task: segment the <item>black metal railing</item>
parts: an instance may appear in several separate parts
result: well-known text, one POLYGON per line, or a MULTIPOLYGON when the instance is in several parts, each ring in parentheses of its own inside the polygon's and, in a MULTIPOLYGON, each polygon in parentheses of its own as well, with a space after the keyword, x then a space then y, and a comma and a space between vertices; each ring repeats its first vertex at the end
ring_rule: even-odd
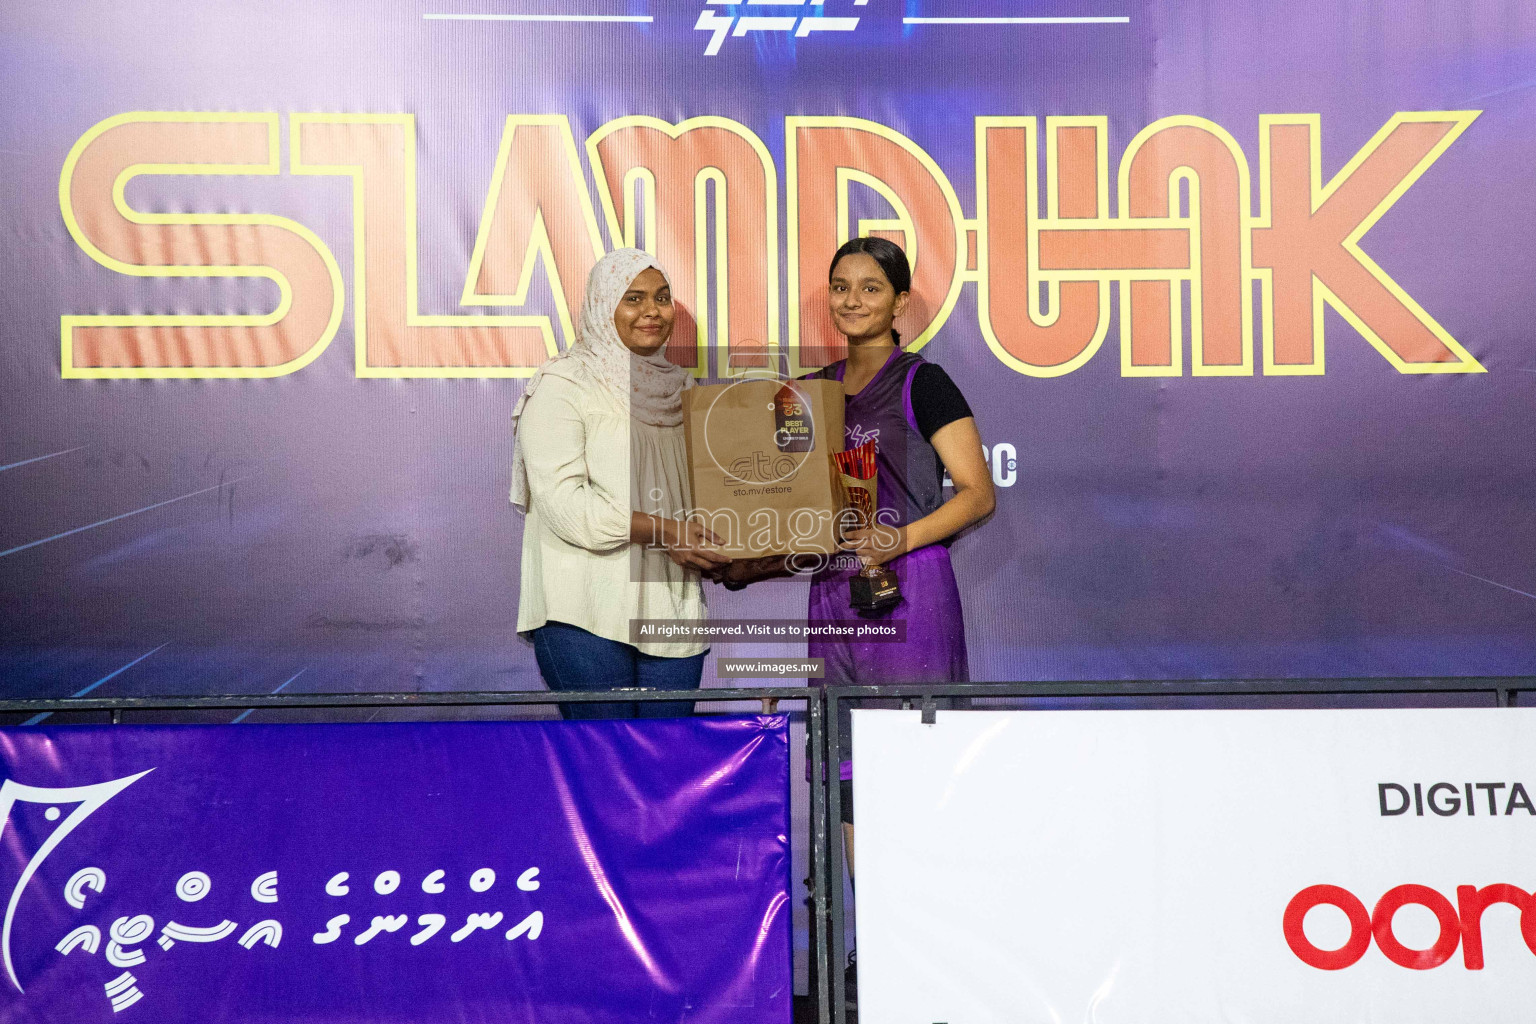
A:
MULTIPOLYGON (((102 715, 114 725, 124 724, 127 716, 149 712, 196 714, 220 710, 328 711, 362 709, 401 711, 482 708, 622 702, 686 701, 698 704, 722 702, 760 702, 763 713, 776 712, 779 701, 804 702, 806 711, 807 753, 812 780, 824 777, 823 702, 820 691, 801 686, 667 691, 644 689, 621 689, 585 692, 514 691, 406 692, 306 694, 222 694, 191 696, 112 696, 48 699, 0 698, 0 716, 68 715, 77 723, 82 715, 102 715)), ((811 904, 810 956, 822 962, 811 964, 811 979, 826 979, 826 923, 830 918, 826 892, 821 883, 829 874, 820 860, 828 846, 825 787, 812 784, 810 788, 809 885, 811 904)), ((827 985, 813 982, 811 996, 819 1024, 830 1021, 827 985)), ((68 718, 53 724, 69 724, 68 718)))
POLYGON ((861 702, 880 701, 920 711, 924 721, 935 721, 937 713, 960 713, 974 701, 1001 702, 1021 710, 1077 704, 1192 707, 1219 703, 1224 707, 1325 706, 1374 700, 1391 707, 1446 706, 1446 698, 1484 698, 1488 706, 1513 707, 1522 692, 1536 691, 1536 677, 1445 677, 1315 680, 1210 680, 1029 682, 801 687, 757 687, 676 691, 625 689, 589 692, 516 691, 91 697, 50 699, 0 698, 0 716, 18 715, 104 713, 114 725, 137 713, 259 709, 320 711, 350 709, 431 710, 614 702, 689 701, 697 703, 760 702, 764 713, 776 712, 779 701, 805 702, 809 776, 810 997, 817 1024, 848 1024, 843 964, 846 957, 843 842, 840 827, 842 795, 837 768, 847 729, 843 713, 861 702))
MULTIPOLYGON (((1423 707, 1432 697, 1485 695, 1489 706, 1513 707, 1520 692, 1536 690, 1536 677, 1447 677, 1443 678, 1376 678, 1354 679, 1105 681, 834 686, 826 688, 824 718, 827 749, 822 760, 836 766, 844 746, 845 709, 870 700, 899 701, 901 707, 920 710, 924 722, 935 722, 940 702, 959 702, 962 706, 942 713, 962 713, 968 701, 1012 698, 1026 710, 1047 701, 1053 707, 1076 703, 1136 702, 1132 705, 1199 707, 1204 702, 1220 701, 1222 707, 1327 706, 1345 697, 1357 707, 1360 698, 1381 698, 1383 707, 1423 707)), ((843 843, 839 834, 832 833, 826 850, 814 861, 825 865, 829 875, 818 884, 829 897, 830 919, 822 932, 831 941, 816 962, 842 965, 846 958, 843 843)), ((848 1024, 844 971, 840 967, 820 975, 833 1016, 821 1024, 848 1024)), ((832 768, 833 782, 824 787, 827 820, 840 823, 842 794, 832 768)))

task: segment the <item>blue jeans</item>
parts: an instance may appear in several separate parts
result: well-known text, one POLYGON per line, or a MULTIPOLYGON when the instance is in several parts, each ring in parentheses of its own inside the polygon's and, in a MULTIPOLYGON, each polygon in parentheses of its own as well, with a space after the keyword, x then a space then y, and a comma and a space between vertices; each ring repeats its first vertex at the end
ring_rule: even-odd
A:
MULTIPOLYGON (((588 692, 619 688, 642 688, 662 690, 696 689, 700 687, 704 653, 688 657, 663 657, 646 654, 631 645, 607 639, 567 623, 551 621, 532 631, 535 654, 542 677, 552 692, 588 692)), ((693 715, 693 702, 678 701, 566 703, 559 706, 562 716, 568 720, 619 718, 673 718, 693 715)))

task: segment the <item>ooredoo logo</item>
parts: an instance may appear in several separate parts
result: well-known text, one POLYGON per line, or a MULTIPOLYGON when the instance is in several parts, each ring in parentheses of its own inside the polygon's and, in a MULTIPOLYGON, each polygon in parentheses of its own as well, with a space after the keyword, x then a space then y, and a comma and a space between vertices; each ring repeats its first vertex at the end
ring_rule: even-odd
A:
POLYGON ((1373 944, 1395 965, 1415 970, 1431 970, 1447 962, 1460 946, 1466 970, 1484 970, 1483 913, 1493 904, 1510 904, 1519 910, 1519 931, 1527 948, 1536 955, 1536 895, 1511 884, 1497 884, 1481 887, 1462 885, 1456 888, 1456 904, 1431 887, 1415 884, 1400 885, 1387 891, 1369 913, 1360 899, 1340 886, 1321 884, 1303 889, 1290 900, 1283 915, 1283 934, 1292 952, 1307 965, 1322 970, 1341 970, 1355 965, 1373 944), (1306 936, 1303 926, 1309 910, 1324 905, 1336 907, 1347 915, 1350 931, 1348 940, 1336 950, 1317 948, 1306 936), (1408 905, 1420 905, 1431 911, 1439 924, 1438 936, 1430 948, 1419 950, 1404 945, 1394 933, 1393 920, 1399 910, 1408 905))

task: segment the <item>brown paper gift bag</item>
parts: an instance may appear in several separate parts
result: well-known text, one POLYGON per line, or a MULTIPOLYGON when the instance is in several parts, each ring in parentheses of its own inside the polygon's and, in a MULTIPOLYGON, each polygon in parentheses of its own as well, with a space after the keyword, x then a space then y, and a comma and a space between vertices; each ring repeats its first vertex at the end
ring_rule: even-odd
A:
POLYGON ((684 421, 692 504, 697 519, 721 538, 723 554, 740 559, 803 552, 830 554, 837 550, 837 516, 843 505, 842 486, 830 454, 843 448, 843 398, 841 381, 746 379, 730 383, 689 388, 683 395, 684 421))

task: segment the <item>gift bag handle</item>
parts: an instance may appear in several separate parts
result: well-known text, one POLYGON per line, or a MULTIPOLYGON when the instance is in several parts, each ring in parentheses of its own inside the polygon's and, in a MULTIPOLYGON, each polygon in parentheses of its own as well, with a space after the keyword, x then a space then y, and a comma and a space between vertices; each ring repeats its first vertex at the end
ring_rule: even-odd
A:
MULTIPOLYGON (((790 366, 788 353, 784 346, 778 345, 775 357, 779 364, 779 369, 776 375, 772 367, 746 367, 737 379, 759 379, 781 381, 791 380, 790 366)), ((728 371, 734 366, 734 361, 737 355, 755 355, 759 353, 732 353, 727 355, 726 367, 728 371)))

